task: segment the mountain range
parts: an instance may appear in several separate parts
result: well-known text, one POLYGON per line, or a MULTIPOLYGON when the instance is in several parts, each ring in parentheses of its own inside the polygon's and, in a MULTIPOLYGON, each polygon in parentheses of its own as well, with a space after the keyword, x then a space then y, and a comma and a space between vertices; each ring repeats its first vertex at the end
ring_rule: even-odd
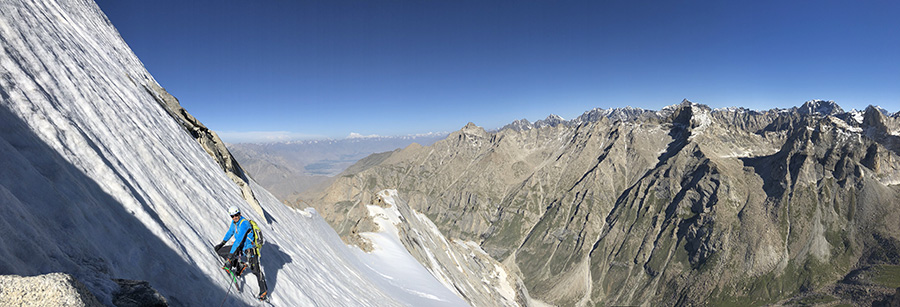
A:
MULTIPOLYGON (((509 272, 520 303, 568 306, 595 305, 723 305, 802 304, 813 301, 871 304, 889 299, 900 285, 896 277, 900 267, 900 115, 875 107, 847 112, 831 101, 814 100, 795 108, 760 111, 739 108, 715 109, 687 101, 655 111, 630 108, 606 110, 594 109, 568 122, 552 116, 536 125, 521 120, 493 133, 471 123, 430 146, 413 146, 367 157, 341 174, 329 188, 312 197, 312 203, 349 243, 365 246, 366 240, 357 234, 370 231, 370 217, 359 208, 381 189, 393 189, 413 211, 425 215, 449 239, 476 245, 509 272)), ((452 267, 452 262, 435 266, 452 267)))
POLYGON ((269 285, 271 304, 281 306, 497 306, 854 304, 877 305, 900 299, 900 134, 900 115, 875 107, 847 112, 831 101, 810 101, 797 108, 760 111, 739 108, 715 109, 688 101, 656 111, 631 108, 589 111, 572 121, 555 116, 533 123, 521 120, 495 132, 470 124, 435 142, 411 143, 361 158, 365 151, 326 149, 331 152, 291 166, 306 172, 337 176, 320 190, 308 190, 304 196, 316 209, 285 206, 255 180, 257 168, 244 167, 217 135, 192 116, 151 76, 95 3, 81 0, 0 1, 0 201, 3 211, 0 215, 0 305, 41 304, 43 296, 77 300, 72 305, 120 304, 134 287, 151 287, 154 298, 175 306, 255 305, 254 282, 231 283, 212 249, 229 227, 228 207, 235 206, 260 225, 266 239, 260 262, 269 285), (21 294, 21 289, 57 288, 61 291, 21 294))

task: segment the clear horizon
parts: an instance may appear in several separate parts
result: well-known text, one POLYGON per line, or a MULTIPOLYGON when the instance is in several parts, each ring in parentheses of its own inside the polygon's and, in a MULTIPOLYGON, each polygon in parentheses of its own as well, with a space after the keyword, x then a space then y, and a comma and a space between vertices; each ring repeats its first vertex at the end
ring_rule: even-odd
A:
POLYGON ((301 139, 344 138, 351 134, 393 136, 457 130, 469 122, 493 130, 518 119, 540 120, 553 113, 570 120, 594 108, 634 107, 657 110, 685 99, 715 108, 740 107, 759 110, 794 107, 815 99, 832 100, 846 110, 876 105, 896 113, 900 107, 900 3, 887 1, 785 3, 774 1, 742 3, 703 1, 684 3, 637 1, 542 2, 530 1, 383 2, 351 1, 257 3, 253 2, 171 1, 141 2, 100 0, 98 4, 157 81, 182 102, 186 110, 228 140, 229 135, 301 139))

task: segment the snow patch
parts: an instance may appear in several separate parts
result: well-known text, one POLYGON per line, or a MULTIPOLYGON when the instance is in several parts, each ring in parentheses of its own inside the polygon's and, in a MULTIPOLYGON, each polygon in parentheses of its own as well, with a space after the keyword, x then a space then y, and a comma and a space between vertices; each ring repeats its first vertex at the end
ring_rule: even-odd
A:
POLYGON ((517 293, 511 279, 500 263, 494 260, 475 242, 467 241, 450 240, 443 235, 435 224, 426 216, 413 210, 399 198, 396 190, 385 190, 376 194, 384 202, 366 207, 377 224, 381 229, 380 233, 400 234, 398 226, 408 233, 404 233, 403 242, 407 244, 407 248, 416 252, 416 258, 420 259, 424 266, 438 282, 457 295, 467 297, 472 304, 484 304, 508 306, 515 305, 517 293))
POLYGON ((372 242, 373 249, 372 253, 366 253, 354 247, 356 254, 361 262, 369 269, 384 279, 380 283, 382 287, 387 292, 398 298, 415 306, 462 306, 467 304, 457 294, 449 289, 452 285, 437 279, 414 258, 409 253, 401 242, 397 225, 404 222, 404 218, 397 209, 394 199, 397 194, 396 190, 385 190, 377 194, 389 206, 366 205, 369 214, 379 228, 379 232, 369 232, 359 234, 372 242))
POLYGON ((840 119, 836 117, 831 116, 829 117, 828 117, 831 121, 833 123, 838 127, 844 130, 856 133, 861 133, 863 130, 859 127, 855 127, 851 126, 843 120, 840 119))
POLYGON ((855 120, 857 124, 862 124, 864 120, 864 112, 853 110, 851 113, 851 118, 855 120))

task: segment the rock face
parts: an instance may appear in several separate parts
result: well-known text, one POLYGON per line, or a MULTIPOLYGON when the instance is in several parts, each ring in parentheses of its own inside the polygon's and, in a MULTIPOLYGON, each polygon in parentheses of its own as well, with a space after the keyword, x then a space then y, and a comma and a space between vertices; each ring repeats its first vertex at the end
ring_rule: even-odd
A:
POLYGON ((33 306, 56 307, 68 306, 77 307, 85 306, 92 307, 99 307, 103 306, 91 292, 80 282, 69 274, 59 273, 52 273, 43 275, 28 277, 13 275, 0 275, 0 306, 33 306))
POLYGON ((824 291, 856 268, 872 265, 900 266, 900 258, 887 256, 900 253, 900 185, 900 138, 897 115, 890 116, 872 107, 863 112, 845 112, 833 102, 813 101, 789 110, 755 111, 737 108, 716 110, 686 101, 659 111, 635 109, 591 110, 575 120, 539 127, 522 122, 492 134, 471 123, 430 147, 414 146, 373 157, 362 166, 349 168, 319 198, 320 210, 339 232, 348 238, 364 230, 364 211, 358 207, 381 189, 396 189, 412 209, 427 215, 449 239, 474 242, 518 277, 533 298, 556 305, 619 305, 766 304, 817 291, 845 300, 839 293, 824 291))

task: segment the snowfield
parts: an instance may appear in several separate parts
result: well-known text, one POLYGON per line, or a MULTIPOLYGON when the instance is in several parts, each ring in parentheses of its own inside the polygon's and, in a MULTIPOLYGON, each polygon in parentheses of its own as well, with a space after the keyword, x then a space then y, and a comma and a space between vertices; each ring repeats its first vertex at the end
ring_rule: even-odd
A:
POLYGON ((375 205, 366 206, 375 223, 379 226, 380 232, 360 234, 371 241, 374 250, 371 254, 367 254, 358 249, 355 251, 365 265, 388 282, 385 288, 402 291, 392 294, 392 296, 407 296, 414 306, 457 306, 466 305, 465 301, 447 288, 454 286, 443 279, 437 279, 410 254, 401 242, 399 230, 395 226, 403 222, 403 217, 398 211, 393 199, 397 194, 396 190, 386 190, 378 193, 390 207, 385 208, 375 205), (432 289, 442 289, 446 291, 436 291, 432 289))
POLYGON ((255 305, 256 277, 246 273, 241 294, 233 291, 210 246, 222 239, 230 221, 225 208, 239 206, 246 216, 259 222, 268 243, 262 249, 261 261, 268 283, 272 306, 325 306, 466 305, 463 301, 443 286, 399 247, 387 247, 370 255, 348 247, 315 211, 288 208, 256 184, 252 187, 267 216, 262 217, 250 209, 237 186, 190 135, 144 89, 156 83, 94 2, 79 0, 3 0, 0 7, 0 163, 0 274, 33 275, 55 272, 68 272, 84 283, 104 304, 111 305, 112 294, 118 288, 111 278, 146 280, 175 306, 217 306, 224 301, 226 306, 255 305))

